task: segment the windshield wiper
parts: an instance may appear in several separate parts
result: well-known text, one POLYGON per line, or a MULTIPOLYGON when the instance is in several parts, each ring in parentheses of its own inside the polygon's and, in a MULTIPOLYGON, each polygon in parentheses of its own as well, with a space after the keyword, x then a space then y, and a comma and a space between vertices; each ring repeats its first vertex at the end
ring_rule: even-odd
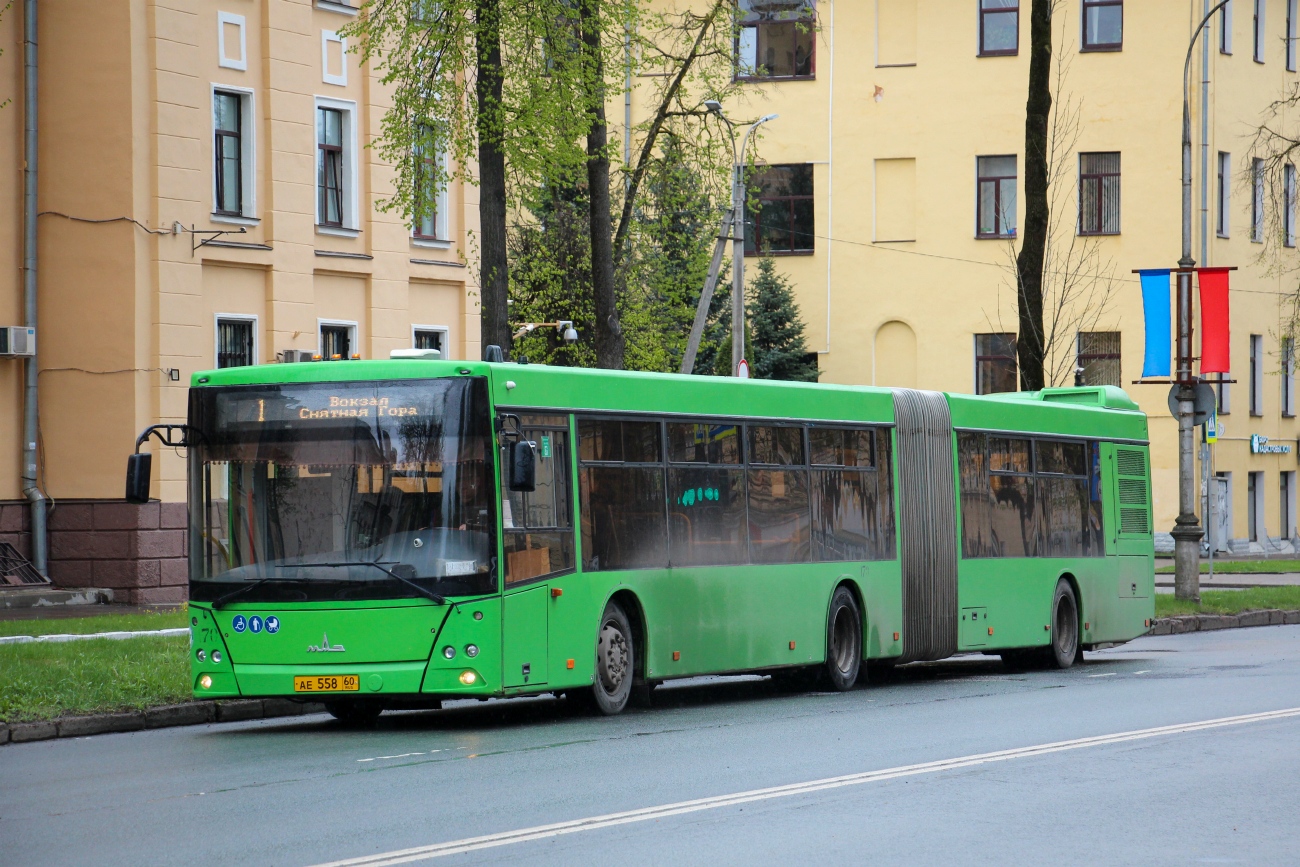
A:
POLYGON ((394 579, 414 589, 422 596, 440 605, 445 604, 445 598, 438 594, 431 591, 375 561, 337 561, 335 562, 320 562, 301 565, 332 567, 370 566, 380 570, 394 579))
POLYGON ((274 575, 267 575, 251 583, 223 595, 219 597, 211 603, 213 610, 217 610, 233 598, 249 591, 270 581, 277 580, 293 580, 291 579, 279 579, 274 575))

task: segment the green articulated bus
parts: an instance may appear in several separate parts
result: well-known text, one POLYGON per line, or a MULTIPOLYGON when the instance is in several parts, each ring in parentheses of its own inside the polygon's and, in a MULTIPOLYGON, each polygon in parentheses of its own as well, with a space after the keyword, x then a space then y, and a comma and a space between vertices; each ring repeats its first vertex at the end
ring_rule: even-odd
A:
MULTIPOLYGON (((866 663, 887 665, 969 652, 999 653, 1013 665, 1071 666, 1084 651, 1141 636, 1153 617, 1153 546, 1147 419, 1121 390, 1107 386, 976 397, 912 390, 738 380, 407 357, 244 367, 195 374, 182 441, 188 446, 193 689, 196 697, 274 696, 321 701, 340 719, 364 722, 387 708, 436 707, 442 700, 557 693, 617 714, 633 695, 668 679, 714 673, 816 673, 835 690, 853 687, 866 663)), ((148 496, 148 454, 131 458, 128 497, 148 496)))

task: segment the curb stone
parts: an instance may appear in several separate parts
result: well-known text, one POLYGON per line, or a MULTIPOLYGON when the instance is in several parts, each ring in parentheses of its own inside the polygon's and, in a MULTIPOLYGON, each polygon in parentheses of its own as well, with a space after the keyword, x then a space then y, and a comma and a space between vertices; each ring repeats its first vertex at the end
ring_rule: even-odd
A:
POLYGON ((146 711, 65 717, 49 721, 24 723, 0 723, 0 745, 69 737, 82 737, 104 733, 125 732, 217 722, 230 722, 324 713, 324 705, 317 703, 299 703, 284 699, 252 699, 246 700, 196 702, 151 708, 146 711))
POLYGON ((1263 609, 1231 615, 1196 614, 1155 619, 1147 634, 1154 636, 1189 633, 1190 632, 1289 624, 1293 625, 1300 624, 1300 610, 1263 609))

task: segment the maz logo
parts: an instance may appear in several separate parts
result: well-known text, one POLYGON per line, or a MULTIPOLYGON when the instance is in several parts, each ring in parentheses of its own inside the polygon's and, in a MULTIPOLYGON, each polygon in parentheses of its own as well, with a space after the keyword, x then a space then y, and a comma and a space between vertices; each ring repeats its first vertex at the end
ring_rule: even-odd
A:
POLYGON ((345 648, 341 644, 331 645, 327 634, 323 634, 321 646, 310 645, 306 648, 308 652, 345 652, 345 648))

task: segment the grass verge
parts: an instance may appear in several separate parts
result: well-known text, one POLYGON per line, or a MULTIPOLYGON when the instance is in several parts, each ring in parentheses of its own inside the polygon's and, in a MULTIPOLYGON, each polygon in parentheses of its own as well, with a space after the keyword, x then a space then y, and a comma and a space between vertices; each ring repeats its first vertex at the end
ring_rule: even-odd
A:
POLYGON ((119 640, 100 639, 60 643, 35 643, 0 645, 0 720, 8 722, 44 720, 60 716, 134 710, 192 700, 187 636, 148 637, 119 640))
POLYGON ((189 616, 186 606, 174 611, 121 614, 106 613, 93 616, 73 618, 31 619, 0 621, 0 636, 62 634, 84 634, 114 631, 147 631, 189 626, 189 616))
POLYGON ((1271 609, 1300 610, 1300 586, 1284 586, 1280 587, 1261 587, 1233 590, 1202 591, 1200 604, 1175 598, 1172 594, 1156 594, 1156 616, 1161 617, 1201 613, 1214 614, 1235 614, 1250 610, 1271 609))
MULTIPOLYGON (((1300 572, 1300 560, 1293 559, 1259 560, 1216 561, 1214 565, 1214 573, 1219 574, 1271 574, 1300 572)), ((1171 574, 1175 572, 1175 567, 1171 565, 1156 568, 1156 574, 1171 574)), ((1204 574, 1209 572, 1209 562, 1201 561, 1200 566, 1200 572, 1204 574)))

